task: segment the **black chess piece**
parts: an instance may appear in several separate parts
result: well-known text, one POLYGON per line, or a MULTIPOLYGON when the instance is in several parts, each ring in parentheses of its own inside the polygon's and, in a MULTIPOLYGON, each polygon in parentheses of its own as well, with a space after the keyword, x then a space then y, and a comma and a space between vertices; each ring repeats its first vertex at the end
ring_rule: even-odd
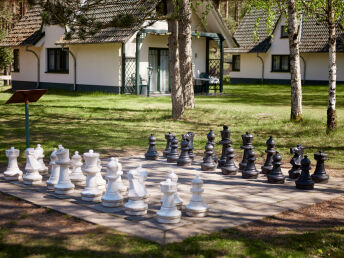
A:
POLYGON ((192 160, 190 159, 188 151, 189 151, 189 143, 186 138, 186 135, 182 135, 181 149, 181 153, 177 162, 177 165, 180 166, 190 166, 192 162, 192 160))
POLYGON ((173 138, 174 134, 173 135, 170 131, 169 133, 165 134, 166 143, 166 147, 164 151, 163 152, 163 156, 166 157, 167 157, 168 153, 169 154, 171 150, 171 142, 173 138))
POLYGON ((216 164, 213 159, 213 152, 214 148, 212 144, 209 142, 208 142, 205 147, 205 155, 203 163, 202 162, 201 167, 202 171, 214 171, 216 168, 216 164))
POLYGON ((304 146, 300 145, 298 145, 295 147, 290 148, 290 153, 294 155, 290 162, 290 163, 293 166, 291 170, 289 170, 289 178, 292 179, 297 179, 301 174, 301 161, 303 158, 304 146))
POLYGON ((305 155, 301 162, 301 172, 302 170, 300 177, 295 181, 296 185, 296 188, 304 190, 310 190, 314 189, 314 182, 311 177, 309 172, 311 168, 310 163, 311 165, 311 161, 309 160, 307 155, 305 155))
POLYGON ((247 164, 245 168, 242 173, 242 177, 246 179, 254 179, 258 178, 259 172, 256 168, 255 163, 256 157, 255 159, 255 154, 252 148, 247 151, 247 164))
POLYGON ((194 145, 193 143, 195 134, 192 132, 188 132, 186 136, 188 141, 189 141, 189 152, 188 150, 189 154, 189 156, 193 161, 196 155, 193 153, 194 145))
POLYGON ((178 140, 174 135, 171 142, 171 150, 167 157, 167 162, 170 163, 177 163, 178 159, 179 159, 178 148, 178 140))
POLYGON ((268 183, 275 184, 284 184, 285 182, 285 177, 282 172, 281 170, 282 160, 282 156, 277 151, 273 157, 273 168, 271 172, 267 174, 268 179, 268 183))
POLYGON ((329 177, 326 173, 325 168, 324 162, 327 160, 328 155, 324 153, 321 151, 318 152, 314 154, 314 158, 317 162, 315 172, 314 170, 314 174, 311 175, 312 180, 316 183, 320 183, 324 184, 328 183, 329 177))
POLYGON ((219 168, 223 167, 226 163, 227 155, 226 156, 226 151, 229 145, 233 143, 230 140, 230 133, 231 133, 226 125, 225 126, 224 124, 223 129, 221 132, 221 141, 218 143, 222 145, 222 152, 221 157, 218 163, 218 168, 219 168))
POLYGON ((253 145, 252 144, 253 139, 253 135, 252 135, 247 132, 241 136, 243 141, 243 145, 240 148, 244 150, 243 158, 241 162, 240 164, 239 162, 239 170, 240 172, 244 171, 245 168, 247 164, 248 154, 249 150, 254 149, 253 145))
POLYGON ((154 160, 158 159, 158 155, 159 156, 157 152, 155 147, 156 145, 156 138, 152 133, 151 136, 148 138, 149 142, 149 146, 148 150, 145 155, 145 158, 148 160, 154 160))
POLYGON ((209 142, 213 145, 214 149, 213 154, 213 159, 215 163, 218 163, 218 159, 215 153, 215 137, 216 137, 213 131, 211 130, 210 130, 207 136, 208 142, 209 142))
POLYGON ((275 150, 274 149, 275 145, 276 145, 274 140, 272 136, 270 136, 266 143, 267 148, 265 152, 267 153, 267 155, 266 160, 264 164, 261 168, 262 170, 262 174, 268 174, 272 171, 273 167, 273 163, 272 165, 273 159, 273 155, 275 154, 275 150))
POLYGON ((224 166, 222 167, 221 168, 223 174, 226 175, 236 175, 238 170, 234 162, 234 156, 235 158, 234 150, 231 145, 229 145, 226 150, 226 162, 224 166))

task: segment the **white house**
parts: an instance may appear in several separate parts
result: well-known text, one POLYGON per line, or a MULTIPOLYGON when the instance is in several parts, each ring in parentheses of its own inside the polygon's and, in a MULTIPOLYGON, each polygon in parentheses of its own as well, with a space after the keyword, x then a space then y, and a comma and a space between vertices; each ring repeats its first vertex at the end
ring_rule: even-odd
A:
MULTIPOLYGON (((234 35, 234 39, 236 43, 235 47, 226 49, 225 52, 232 53, 232 70, 230 74, 231 83, 255 83, 263 81, 269 83, 290 83, 289 48, 289 42, 286 27, 286 19, 282 17, 276 17, 273 26, 273 37, 268 36, 266 24, 266 16, 259 11, 255 11, 246 15, 234 35), (257 38, 255 41, 254 34, 257 17, 261 17, 257 32, 257 38)), ((328 83, 328 43, 329 33, 325 23, 319 23, 316 19, 309 17, 302 17, 299 28, 300 32, 299 36, 300 43, 301 71, 303 83, 313 84, 328 83)), ((343 40, 344 32, 338 28, 337 51, 337 78, 338 82, 344 82, 344 44, 343 40)))
MULTIPOLYGON (((158 21, 153 24, 146 22, 127 28, 109 27, 83 39, 79 38, 74 34, 71 39, 67 40, 64 35, 64 29, 56 25, 42 26, 40 6, 34 6, 0 44, 2 46, 12 47, 14 51, 14 60, 12 76, 12 88, 17 89, 44 88, 56 88, 83 91, 100 91, 118 93, 137 93, 136 85, 148 85, 148 66, 152 66, 152 73, 150 87, 152 92, 165 93, 170 91, 169 78, 167 21, 158 21)), ((234 42, 231 34, 223 22, 221 17, 216 8, 211 8, 206 18, 208 23, 202 23, 201 15, 207 7, 204 1, 192 15, 193 40, 192 38, 194 78, 198 78, 202 73, 211 74, 211 70, 217 72, 216 76, 220 79, 220 87, 222 87, 224 48, 233 46, 234 42), (217 49, 221 54, 216 69, 211 69, 212 62, 209 53, 213 49, 217 49)), ((142 10, 147 10, 147 2, 141 0, 119 1, 102 0, 104 1, 92 10, 92 14, 102 21, 109 22, 118 14, 129 14, 139 17, 143 17, 142 10)), ((154 5, 152 10, 158 7, 154 5)))

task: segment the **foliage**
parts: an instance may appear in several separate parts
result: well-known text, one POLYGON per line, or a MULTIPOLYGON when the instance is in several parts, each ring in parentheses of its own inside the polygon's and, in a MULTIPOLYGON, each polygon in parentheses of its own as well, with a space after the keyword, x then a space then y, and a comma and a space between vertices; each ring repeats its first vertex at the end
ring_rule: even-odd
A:
POLYGON ((135 16, 131 14, 118 14, 112 18, 111 22, 109 22, 108 26, 111 27, 128 28, 132 27, 137 24, 139 19, 135 16))

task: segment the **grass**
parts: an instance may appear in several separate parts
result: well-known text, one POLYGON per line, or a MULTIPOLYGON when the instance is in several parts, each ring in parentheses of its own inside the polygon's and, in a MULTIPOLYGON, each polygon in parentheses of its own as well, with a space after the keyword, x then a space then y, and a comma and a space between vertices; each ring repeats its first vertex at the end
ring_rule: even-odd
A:
MULTIPOLYGON (((218 142, 223 124, 227 124, 232 132, 233 145, 239 158, 241 154, 240 146, 242 142, 240 135, 248 131, 254 135, 254 143, 258 161, 262 162, 264 157, 265 143, 269 136, 273 135, 277 142, 277 148, 282 154, 286 164, 290 159, 289 148, 300 143, 307 147, 306 153, 310 155, 321 149, 329 154, 328 164, 333 168, 340 169, 344 167, 344 131, 343 127, 344 115, 344 85, 338 85, 337 95, 338 131, 330 136, 326 132, 327 86, 303 86, 303 109, 304 119, 302 123, 293 123, 289 121, 290 111, 290 87, 278 85, 240 85, 238 86, 226 86, 225 90, 226 94, 222 96, 199 96, 195 98, 196 109, 186 111, 185 118, 179 121, 174 121, 170 118, 171 114, 171 103, 169 97, 154 97, 150 98, 134 96, 125 96, 97 93, 78 93, 50 90, 39 102, 30 104, 30 125, 32 146, 41 143, 46 151, 46 155, 50 154, 51 149, 61 143, 72 151, 77 150, 81 153, 92 148, 105 156, 120 151, 134 150, 144 153, 147 147, 147 137, 153 132, 158 138, 157 148, 163 150, 165 142, 164 134, 170 130, 178 135, 191 131, 196 132, 195 143, 195 149, 199 154, 203 153, 207 133, 211 128, 216 132, 218 142)), ((0 154, 13 145, 22 150, 20 162, 23 162, 25 145, 24 112, 23 104, 3 105, 11 94, 6 87, 2 87, 0 94, 0 154)), ((5 155, 1 154, 0 163, 7 163, 5 155)), ((220 152, 221 146, 217 146, 217 152, 220 152)))

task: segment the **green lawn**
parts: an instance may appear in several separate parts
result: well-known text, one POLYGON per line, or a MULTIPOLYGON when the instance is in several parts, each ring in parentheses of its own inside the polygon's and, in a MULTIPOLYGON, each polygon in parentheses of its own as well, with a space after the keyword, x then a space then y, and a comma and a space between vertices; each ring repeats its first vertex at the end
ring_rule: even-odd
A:
MULTIPOLYGON (((59 91, 50 91, 37 103, 30 104, 32 146, 41 143, 48 154, 53 147, 61 143, 72 151, 77 150, 84 152, 91 148, 105 155, 116 151, 137 150, 143 153, 147 147, 147 137, 153 132, 158 138, 157 148, 163 150, 165 142, 164 134, 170 130, 179 136, 188 131, 196 132, 195 143, 195 149, 199 154, 203 153, 207 133, 211 128, 216 132, 218 142, 223 124, 227 124, 232 132, 232 139, 238 158, 242 155, 239 148, 242 142, 240 135, 248 131, 254 135, 254 143, 258 161, 262 162, 264 157, 265 143, 269 136, 273 135, 277 142, 277 148, 283 155, 284 162, 288 163, 290 159, 289 148, 300 143, 308 147, 306 153, 311 155, 320 149, 327 152, 330 158, 328 164, 333 168, 344 168, 344 85, 339 85, 337 94, 338 132, 332 135, 326 135, 327 86, 307 86, 303 88, 304 119, 303 123, 293 123, 289 121, 290 111, 290 87, 277 85, 242 85, 238 86, 226 86, 225 90, 226 94, 222 96, 196 96, 196 109, 187 111, 183 120, 177 121, 170 120, 171 112, 170 97, 154 97, 150 98, 133 96, 125 96, 97 93, 78 93, 59 91)), ((11 105, 3 105, 11 94, 6 87, 2 87, 0 98, 0 154, 13 145, 23 151, 25 147, 24 114, 24 106, 19 104, 11 105)), ((0 162, 6 163, 5 155, 1 155, 0 162)), ((217 146, 217 152, 220 153, 220 146, 217 146)))

